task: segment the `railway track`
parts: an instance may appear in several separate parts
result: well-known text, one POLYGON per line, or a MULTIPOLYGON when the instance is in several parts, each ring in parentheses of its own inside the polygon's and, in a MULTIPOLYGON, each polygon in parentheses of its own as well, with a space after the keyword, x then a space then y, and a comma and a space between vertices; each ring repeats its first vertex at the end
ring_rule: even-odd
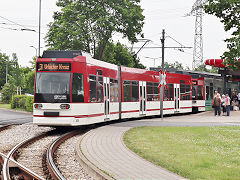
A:
POLYGON ((84 132, 77 130, 75 130, 75 131, 67 133, 61 136, 53 142, 50 146, 47 151, 47 161, 46 161, 48 169, 50 173, 52 178, 55 179, 59 179, 64 180, 67 178, 65 178, 57 167, 57 166, 54 162, 54 156, 57 149, 60 145, 68 139, 74 136, 79 134, 83 134, 84 132))
POLYGON ((0 132, 5 130, 11 127, 11 125, 0 125, 0 132))
POLYGON ((16 179, 17 179, 16 176, 20 179, 22 178, 25 179, 45 179, 34 172, 29 169, 25 166, 19 163, 15 160, 18 154, 19 149, 23 148, 29 144, 30 144, 47 135, 44 133, 26 140, 18 144, 10 150, 10 151, 5 157, 2 170, 2 174, 3 180, 16 179), (15 174, 19 174, 17 175, 15 174))
POLYGON ((0 153, 2 168, 2 176, 1 174, 3 180, 14 179, 66 179, 61 173, 55 164, 56 151, 61 144, 72 137, 83 134, 86 130, 79 129, 75 130, 62 134, 64 133, 54 130, 48 132, 42 133, 38 135, 23 141, 11 149, 7 155, 0 153))

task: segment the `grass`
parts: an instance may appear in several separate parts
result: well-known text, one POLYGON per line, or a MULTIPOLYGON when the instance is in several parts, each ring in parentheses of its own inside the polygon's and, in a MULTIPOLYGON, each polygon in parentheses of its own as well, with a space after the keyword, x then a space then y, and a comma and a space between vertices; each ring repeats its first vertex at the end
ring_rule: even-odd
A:
POLYGON ((9 104, 1 104, 0 102, 0 108, 11 109, 11 105, 9 104))
MULTIPOLYGON (((11 109, 11 105, 9 104, 1 104, 0 102, 0 108, 9 109, 11 109)), ((16 108, 13 110, 22 111, 27 111, 25 109, 21 108, 16 108)))
POLYGON ((124 141, 127 147, 145 159, 157 165, 165 168, 186 178, 194 180, 204 179, 219 180, 232 179, 230 180, 240 179, 240 127, 141 127, 139 128, 134 128, 128 131, 124 136, 124 141))

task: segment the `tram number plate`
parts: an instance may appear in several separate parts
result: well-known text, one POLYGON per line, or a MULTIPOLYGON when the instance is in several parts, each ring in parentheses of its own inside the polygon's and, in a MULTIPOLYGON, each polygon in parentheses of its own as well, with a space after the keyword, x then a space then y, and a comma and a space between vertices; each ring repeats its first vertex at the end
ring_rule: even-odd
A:
POLYGON ((59 116, 59 112, 44 112, 44 116, 51 117, 58 117, 59 116))

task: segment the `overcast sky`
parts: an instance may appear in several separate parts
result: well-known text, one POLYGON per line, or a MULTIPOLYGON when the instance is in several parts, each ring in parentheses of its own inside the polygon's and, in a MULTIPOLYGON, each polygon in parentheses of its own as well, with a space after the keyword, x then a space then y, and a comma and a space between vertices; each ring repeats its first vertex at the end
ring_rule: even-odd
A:
MULTIPOLYGON (((29 66, 29 62, 36 53, 35 49, 29 46, 32 46, 38 48, 38 17, 39 0, 0 0, 0 52, 9 55, 16 52, 21 66, 29 66), (37 31, 37 32, 25 31, 20 31, 26 27, 37 31), (12 21, 20 25, 13 25, 12 21)), ((194 43, 195 18, 194 16, 184 17, 184 15, 190 12, 193 4, 197 0, 186 0, 182 1, 176 0, 142 0, 141 5, 144 10, 145 22, 143 30, 145 38, 152 40, 147 46, 160 46, 160 41, 162 29, 165 29, 167 36, 170 36, 183 45, 193 47, 194 43)), ((226 49, 226 45, 223 40, 229 37, 229 33, 224 32, 223 25, 216 17, 205 14, 203 18, 203 33, 204 59, 219 58, 226 49)), ((56 4, 56 0, 42 0, 41 43, 41 52, 46 49, 44 41, 44 38, 48 29, 46 25, 53 21, 53 12, 59 10, 56 4)), ((182 52, 176 49, 167 49, 165 53, 165 60, 171 63, 177 61, 186 66, 192 67, 193 55, 193 48, 191 49, 186 49, 182 52)), ((151 58, 155 58, 155 66, 161 65, 161 49, 144 49, 138 54, 142 63, 148 67, 154 66, 154 60, 151 58)), ((170 38, 166 38, 166 46, 179 46, 176 42, 170 38)), ((120 35, 114 37, 115 42, 119 40, 129 46, 130 46, 127 41, 123 41, 120 35)), ((139 47, 143 44, 140 43, 133 46, 139 47)))

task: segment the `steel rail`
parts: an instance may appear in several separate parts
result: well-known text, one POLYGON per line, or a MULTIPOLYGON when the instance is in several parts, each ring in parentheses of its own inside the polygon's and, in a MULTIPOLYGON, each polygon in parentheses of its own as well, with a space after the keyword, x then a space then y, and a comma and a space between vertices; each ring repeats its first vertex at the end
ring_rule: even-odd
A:
POLYGON ((2 171, 3 173, 3 180, 8 180, 10 179, 9 166, 9 161, 11 161, 15 164, 23 171, 31 177, 35 179, 39 179, 41 180, 45 179, 43 178, 32 171, 28 169, 14 160, 14 158, 18 149, 22 148, 26 146, 32 142, 36 141, 36 140, 41 138, 47 135, 44 133, 26 140, 18 144, 13 148, 11 150, 5 157, 5 158, 2 171))
MULTIPOLYGON (((9 158, 8 161, 11 161, 13 163, 20 169, 27 174, 33 179, 41 180, 45 180, 45 179, 29 169, 16 161, 12 158, 9 158)), ((0 156, 6 159, 7 159, 7 156, 1 153, 0 152, 0 156)), ((3 175, 3 179, 8 178, 10 179, 10 177, 7 177, 3 175)))
POLYGON ((67 180, 66 179, 65 177, 64 177, 56 166, 53 160, 53 157, 54 153, 59 145, 63 143, 66 140, 78 134, 83 133, 83 130, 78 129, 78 130, 73 131, 65 134, 56 139, 50 146, 47 151, 47 159, 46 161, 49 172, 51 175, 53 179, 67 180))
POLYGON ((0 126, 0 132, 4 130, 9 128, 11 125, 4 125, 0 126))

